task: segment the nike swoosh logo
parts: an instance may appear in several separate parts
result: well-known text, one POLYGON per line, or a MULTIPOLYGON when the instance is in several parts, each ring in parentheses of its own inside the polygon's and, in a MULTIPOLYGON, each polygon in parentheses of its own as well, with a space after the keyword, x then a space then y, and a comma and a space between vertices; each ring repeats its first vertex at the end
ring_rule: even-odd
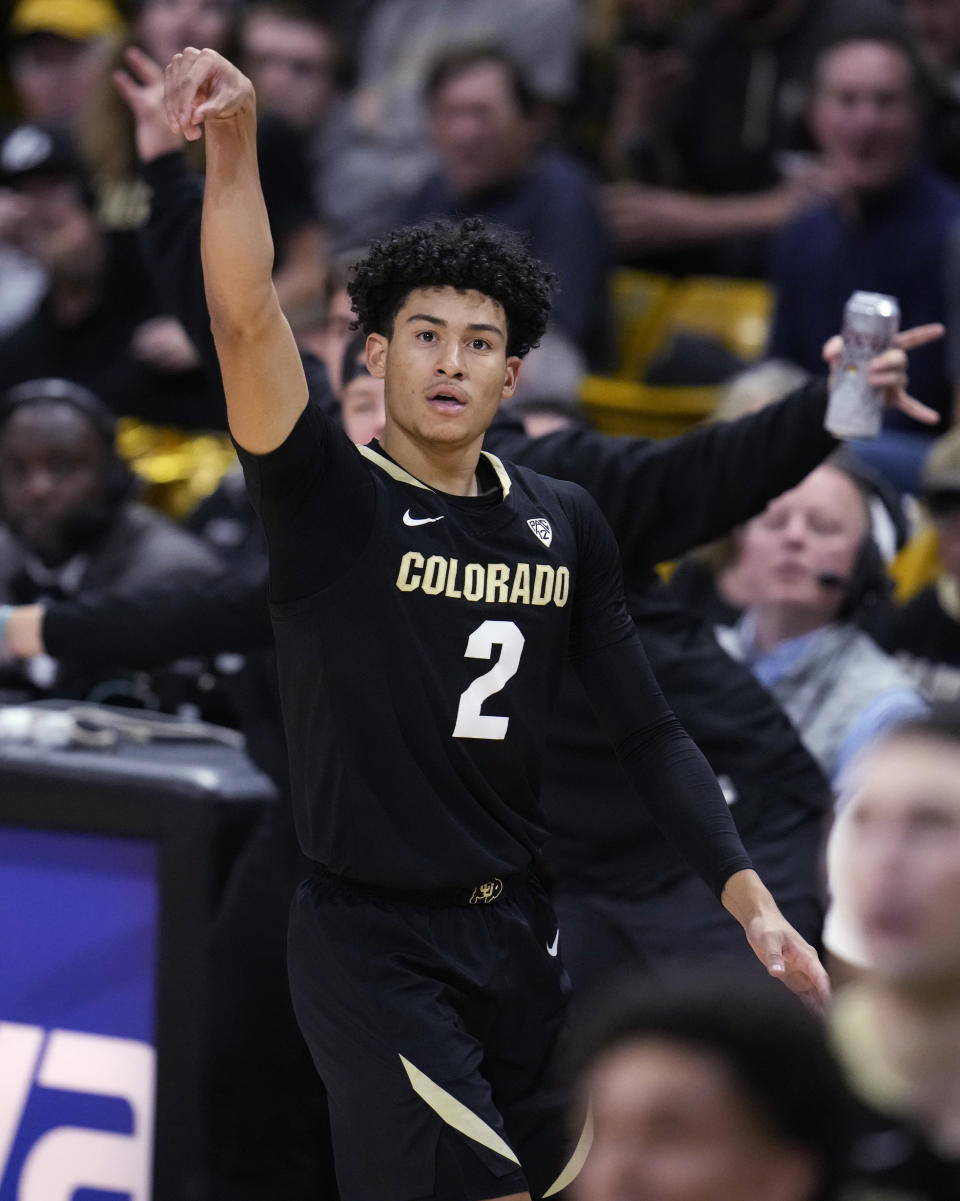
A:
POLYGON ((547 945, 546 949, 548 954, 552 957, 556 957, 558 953, 559 933, 559 928, 552 943, 552 944, 547 945))
POLYGON ((403 521, 406 526, 419 526, 425 524, 432 523, 443 519, 443 515, 436 517, 414 518, 408 509, 403 516, 403 521))

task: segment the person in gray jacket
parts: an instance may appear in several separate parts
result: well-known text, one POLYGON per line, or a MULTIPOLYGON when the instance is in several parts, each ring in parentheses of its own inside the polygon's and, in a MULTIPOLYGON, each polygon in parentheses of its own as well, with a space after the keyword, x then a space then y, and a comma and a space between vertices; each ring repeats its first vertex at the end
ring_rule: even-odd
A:
POLYGON ((852 476, 832 462, 814 470, 801 484, 772 501, 761 514, 746 524, 739 535, 739 568, 751 597, 737 626, 717 631, 722 646, 737 659, 744 660, 785 709, 807 747, 835 784, 852 757, 882 730, 926 710, 906 673, 851 620, 884 589, 884 564, 872 536, 868 502, 852 476))

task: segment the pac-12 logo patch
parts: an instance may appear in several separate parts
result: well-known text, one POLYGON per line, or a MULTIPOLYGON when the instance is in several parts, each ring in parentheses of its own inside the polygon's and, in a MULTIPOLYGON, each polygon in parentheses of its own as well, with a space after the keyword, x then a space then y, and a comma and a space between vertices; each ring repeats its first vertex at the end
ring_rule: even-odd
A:
POLYGON ((545 546, 549 547, 552 541, 552 527, 547 519, 540 517, 528 519, 527 523, 532 531, 545 546))

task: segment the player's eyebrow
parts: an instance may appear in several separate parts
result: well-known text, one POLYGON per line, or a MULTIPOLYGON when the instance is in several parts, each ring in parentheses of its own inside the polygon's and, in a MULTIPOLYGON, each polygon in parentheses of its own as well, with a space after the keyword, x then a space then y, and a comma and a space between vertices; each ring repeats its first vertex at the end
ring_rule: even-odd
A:
MULTIPOLYGON (((440 327, 446 327, 449 323, 445 320, 429 314, 423 313, 412 314, 405 323, 410 323, 418 321, 425 321, 440 327)), ((471 331, 480 331, 491 332, 501 337, 505 336, 503 330, 499 327, 493 324, 483 323, 469 323, 466 328, 471 331)))

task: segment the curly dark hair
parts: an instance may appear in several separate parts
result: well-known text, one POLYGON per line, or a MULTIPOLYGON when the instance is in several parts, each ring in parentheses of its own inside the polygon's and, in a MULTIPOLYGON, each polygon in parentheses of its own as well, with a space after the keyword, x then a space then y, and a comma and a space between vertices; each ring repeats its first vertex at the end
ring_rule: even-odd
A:
POLYGON ((550 308, 550 294, 556 276, 530 255, 519 236, 474 217, 457 222, 439 221, 400 228, 372 244, 365 258, 357 263, 347 288, 357 315, 356 326, 365 332, 392 337, 394 318, 414 289, 449 286, 460 291, 474 290, 501 304, 507 319, 507 355, 523 357, 543 336, 550 308))
POLYGON ((819 1184, 810 1196, 817 1201, 837 1201, 841 1194, 851 1145, 857 1130, 856 1108, 821 1022, 781 985, 745 974, 741 977, 676 976, 660 980, 636 975, 623 979, 599 996, 583 1016, 579 1045, 572 1050, 574 1075, 582 1082, 602 1058, 637 1041, 676 1043, 718 1059, 732 1076, 745 1103, 779 1140, 807 1151, 819 1168, 819 1184))

